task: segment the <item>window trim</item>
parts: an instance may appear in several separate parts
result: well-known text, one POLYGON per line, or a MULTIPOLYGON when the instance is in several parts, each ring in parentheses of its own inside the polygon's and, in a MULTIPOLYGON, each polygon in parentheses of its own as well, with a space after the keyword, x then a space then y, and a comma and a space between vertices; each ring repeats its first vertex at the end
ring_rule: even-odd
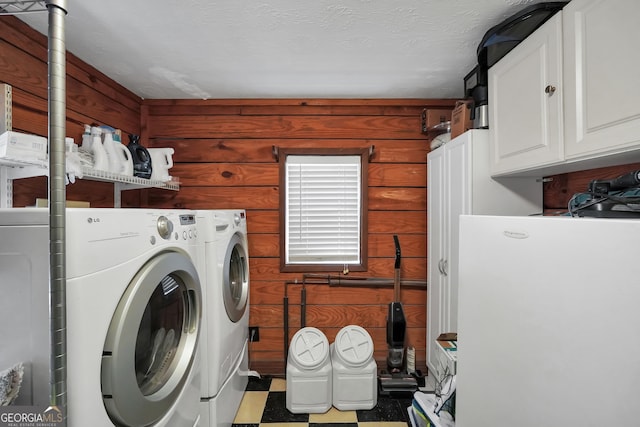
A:
POLYGON ((368 170, 370 151, 369 147, 365 148, 286 148, 280 147, 278 159, 279 163, 279 179, 280 245, 280 272, 315 272, 336 271, 343 272, 345 264, 286 264, 286 219, 285 215, 286 209, 286 160, 289 155, 322 156, 360 156, 361 166, 360 192, 361 196, 360 205, 360 262, 356 264, 348 264, 349 271, 367 271, 368 265, 368 170))

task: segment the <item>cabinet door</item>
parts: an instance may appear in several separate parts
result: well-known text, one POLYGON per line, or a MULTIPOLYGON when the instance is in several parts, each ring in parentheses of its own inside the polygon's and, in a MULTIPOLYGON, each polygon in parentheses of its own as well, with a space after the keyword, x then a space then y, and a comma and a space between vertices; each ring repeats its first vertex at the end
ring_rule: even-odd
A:
POLYGON ((445 174, 445 145, 429 153, 427 171, 427 246, 428 270, 427 323, 427 366, 429 371, 437 375, 437 355, 435 341, 444 328, 446 323, 444 306, 445 300, 446 278, 442 270, 445 258, 446 221, 445 200, 446 189, 445 174))
POLYGON ((562 32, 561 12, 559 12, 488 70, 489 104, 489 127, 491 143, 491 171, 493 175, 532 169, 540 165, 546 165, 562 161, 564 156, 562 142, 562 50, 561 46, 562 32))
POLYGON ((471 212, 471 176, 473 172, 470 158, 472 132, 467 132, 429 154, 428 160, 428 265, 427 332, 427 366, 440 379, 442 374, 438 361, 438 352, 435 341, 440 334, 446 332, 457 332, 458 280, 458 255, 459 215, 471 212))
POLYGON ((638 52, 640 41, 640 27, 637 22, 640 15, 640 2, 633 0, 606 1, 602 0, 573 0, 563 10, 565 62, 564 78, 565 102, 565 151, 568 159, 623 151, 640 146, 640 86, 638 82, 640 74, 640 56, 638 52))
POLYGON ((443 266, 447 279, 447 286, 445 294, 446 320, 443 332, 457 332, 458 282, 458 272, 459 222, 460 214, 471 214, 471 190, 473 169, 470 156, 473 142, 471 138, 472 132, 468 132, 452 141, 447 145, 445 178, 447 183, 446 204, 447 217, 445 258, 448 262, 443 266))

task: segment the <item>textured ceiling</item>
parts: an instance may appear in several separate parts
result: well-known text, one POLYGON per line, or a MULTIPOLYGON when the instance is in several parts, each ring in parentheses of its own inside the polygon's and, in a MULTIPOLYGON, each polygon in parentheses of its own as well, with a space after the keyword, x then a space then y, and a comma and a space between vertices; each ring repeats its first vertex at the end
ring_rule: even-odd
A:
MULTIPOLYGON (((488 29, 524 7, 540 0, 247 0, 67 0, 66 45, 68 50, 141 97, 149 99, 220 98, 453 98, 463 96, 463 77, 476 65, 476 47, 488 29)), ((39 12, 18 17, 42 33, 47 35, 47 15, 39 12)))

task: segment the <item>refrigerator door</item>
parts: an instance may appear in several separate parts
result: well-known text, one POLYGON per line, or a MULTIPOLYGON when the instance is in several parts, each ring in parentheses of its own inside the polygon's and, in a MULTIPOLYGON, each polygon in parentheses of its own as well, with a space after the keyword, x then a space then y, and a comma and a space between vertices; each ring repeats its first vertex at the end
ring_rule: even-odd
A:
POLYGON ((639 392, 640 374, 640 267, 637 244, 640 233, 640 221, 557 217, 504 217, 462 216, 460 223, 460 263, 456 427, 481 426, 634 426, 640 418, 639 392))

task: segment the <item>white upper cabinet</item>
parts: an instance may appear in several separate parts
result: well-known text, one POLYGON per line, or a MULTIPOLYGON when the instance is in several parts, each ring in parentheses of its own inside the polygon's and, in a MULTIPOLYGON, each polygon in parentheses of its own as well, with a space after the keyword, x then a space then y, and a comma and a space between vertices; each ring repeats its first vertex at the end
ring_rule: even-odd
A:
POLYGON ((640 17, 640 2, 636 0, 574 0, 563 9, 564 22, 565 72, 565 150, 567 159, 633 150, 637 150, 640 145, 640 55, 640 27, 637 22, 640 17))
POLYGON ((489 70, 489 91, 491 154, 491 172, 493 176, 520 175, 541 176, 640 161, 640 86, 637 82, 640 75, 640 56, 637 52, 640 41, 640 27, 636 22, 640 14, 640 0, 572 0, 564 8, 510 52, 489 70))
POLYGON ((506 173, 562 161, 564 155, 562 143, 563 122, 562 117, 562 25, 561 14, 559 12, 488 70, 489 104, 489 125, 492 141, 491 159, 493 175, 506 173))

